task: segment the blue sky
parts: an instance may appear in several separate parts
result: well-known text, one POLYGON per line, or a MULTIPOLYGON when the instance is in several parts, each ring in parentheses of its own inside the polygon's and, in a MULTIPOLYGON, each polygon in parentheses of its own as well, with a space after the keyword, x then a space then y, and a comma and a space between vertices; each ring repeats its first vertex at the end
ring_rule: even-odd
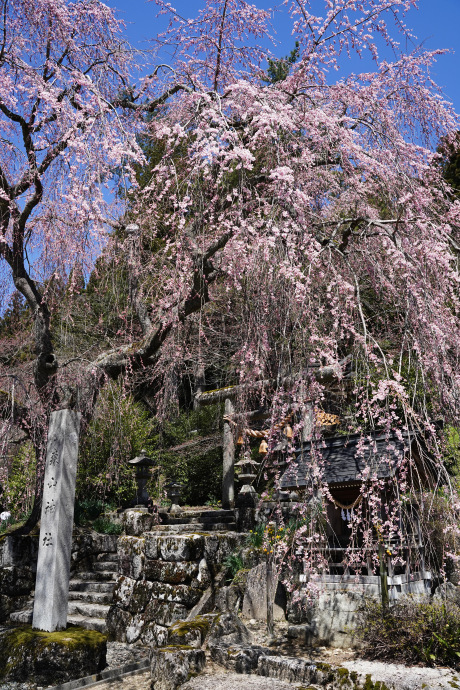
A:
MULTIPOLYGON (((460 0, 419 0, 420 10, 408 13, 406 23, 414 32, 427 49, 449 48, 453 53, 440 57, 433 71, 434 79, 443 89, 444 93, 454 105, 457 112, 460 111, 460 0)), ((162 24, 156 17, 156 3, 143 0, 106 0, 107 4, 118 9, 127 26, 128 37, 132 44, 138 47, 147 47, 147 41, 161 30, 162 24)), ((277 32, 277 39, 282 42, 275 51, 278 56, 285 56, 293 47, 289 24, 277 13, 274 27, 277 32)), ((172 0, 171 4, 184 16, 193 17, 202 4, 196 0, 172 0)), ((353 59, 348 66, 344 64, 344 71, 365 71, 370 67, 353 59)), ((263 0, 253 0, 254 4, 263 7, 270 7, 274 4, 263 0)))

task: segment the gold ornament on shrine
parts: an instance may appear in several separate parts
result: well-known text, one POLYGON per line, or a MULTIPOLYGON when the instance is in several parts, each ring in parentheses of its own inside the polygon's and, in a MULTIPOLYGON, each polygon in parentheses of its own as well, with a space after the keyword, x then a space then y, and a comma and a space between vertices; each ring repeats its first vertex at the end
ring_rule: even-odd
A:
POLYGON ((238 445, 243 445, 244 443, 244 439, 242 434, 240 433, 238 437, 237 444, 238 445))

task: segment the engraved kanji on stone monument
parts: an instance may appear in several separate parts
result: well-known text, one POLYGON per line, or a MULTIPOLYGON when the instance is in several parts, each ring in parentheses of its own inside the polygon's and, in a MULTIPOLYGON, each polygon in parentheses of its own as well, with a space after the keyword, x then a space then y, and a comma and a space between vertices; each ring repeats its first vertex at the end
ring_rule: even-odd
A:
POLYGON ((67 409, 53 412, 50 417, 42 510, 33 617, 33 628, 50 632, 65 629, 67 625, 68 595, 76 474, 80 420, 80 414, 67 409))

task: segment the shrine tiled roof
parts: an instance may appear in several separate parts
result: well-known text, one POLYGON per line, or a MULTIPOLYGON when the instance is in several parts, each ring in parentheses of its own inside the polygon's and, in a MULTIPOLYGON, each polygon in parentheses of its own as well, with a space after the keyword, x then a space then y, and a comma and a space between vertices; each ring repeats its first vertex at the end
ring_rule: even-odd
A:
POLYGON ((380 479, 388 478, 394 475, 397 466, 403 458, 413 439, 413 435, 406 435, 401 441, 394 436, 378 435, 372 434, 364 439, 359 433, 354 435, 328 438, 315 444, 314 449, 316 456, 315 464, 311 460, 311 442, 306 442, 296 452, 295 458, 291 462, 281 478, 280 485, 281 490, 305 487, 312 484, 312 465, 323 467, 323 480, 330 484, 340 484, 361 481, 363 476, 363 471, 376 476, 380 479))

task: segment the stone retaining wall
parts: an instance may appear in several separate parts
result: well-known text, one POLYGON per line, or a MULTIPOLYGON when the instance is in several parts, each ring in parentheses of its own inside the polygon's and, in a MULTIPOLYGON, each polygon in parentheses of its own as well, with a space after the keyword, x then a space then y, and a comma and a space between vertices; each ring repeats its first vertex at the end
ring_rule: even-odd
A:
POLYGON ((223 533, 165 534, 158 532, 147 532, 142 537, 128 536, 120 537, 118 544, 118 570, 119 576, 114 593, 114 601, 107 618, 107 626, 110 637, 121 642, 164 645, 167 638, 167 627, 176 621, 186 619, 193 607, 199 602, 206 590, 212 587, 215 578, 218 574, 226 557, 245 542, 246 535, 232 532, 223 533))

